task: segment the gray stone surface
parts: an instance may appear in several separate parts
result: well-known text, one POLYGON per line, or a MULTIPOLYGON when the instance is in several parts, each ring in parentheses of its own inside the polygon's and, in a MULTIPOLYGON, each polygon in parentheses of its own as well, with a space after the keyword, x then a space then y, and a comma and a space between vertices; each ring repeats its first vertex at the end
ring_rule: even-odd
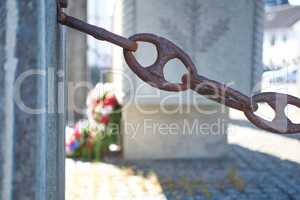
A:
MULTIPOLYGON (((0 4, 0 56, 0 74, 4 74, 4 67, 2 67, 2 66, 5 61, 5 56, 4 58, 5 52, 5 27, 6 11, 5 13, 6 8, 5 1, 1 1, 0 4)), ((2 98, 0 98, 0 127, 4 127, 4 103, 4 99, 2 98)), ((4 82, 4 77, 2 76, 0 76, 0 85, 3 87, 0 87, 0 96, 3 97, 4 95, 4 86, 3 88, 4 82)), ((3 150, 0 150, 0 163, 3 163, 4 161, 3 154, 3 150)), ((1 164, 0 165, 0 180, 3 180, 3 168, 1 164)), ((2 141, 4 136, 3 134, 4 133, 0 131, 0 141, 2 141)), ((0 181, 0 188, 3 188, 2 187, 2 181, 0 181)), ((3 148, 2 145, 0 148, 3 148)), ((1 200, 1 196, 0 198, 1 200)))
MULTIPOLYGON (((72 29, 68 29, 67 34, 67 49, 68 47, 67 64, 69 85, 68 98, 68 121, 74 122, 80 119, 84 116, 86 107, 86 97, 89 90, 86 86, 82 84, 89 80, 89 69, 87 65, 87 35, 80 32, 72 29)), ((71 14, 71 15, 84 21, 87 21, 87 1, 83 0, 72 0, 68 7, 67 12, 71 14)))
MULTIPOLYGON (((134 106, 129 106, 124 109, 123 116, 122 133, 126 134, 123 136, 124 157, 128 159, 142 159, 199 158, 218 158, 227 154, 228 150, 226 143, 227 119, 227 113, 218 110, 213 114, 203 114, 194 107, 186 106, 182 107, 183 112, 166 113, 159 109, 158 106, 152 105, 143 106, 143 109, 149 111, 158 111, 154 114, 146 114, 142 112, 134 106), (187 112, 187 108, 191 108, 191 111, 187 112)), ((176 106, 167 106, 167 110, 176 110, 176 106)), ((215 106, 207 106, 208 111, 216 108, 215 106)))
MULTIPOLYGON (((251 92, 251 85, 253 73, 259 73, 252 68, 260 66, 261 62, 261 56, 262 32, 262 27, 261 23, 263 18, 263 4, 261 0, 252 1, 246 0, 236 0, 229 4, 226 1, 208 0, 197 1, 199 0, 184 1, 178 0, 170 2, 166 0, 154 0, 150 2, 145 0, 138 1, 132 0, 124 1, 120 0, 116 9, 115 22, 115 31, 127 36, 131 36, 133 34, 146 32, 158 34, 169 39, 186 51, 192 58, 200 74, 225 83, 247 94, 251 92)), ((169 69, 166 70, 166 77, 173 81, 180 80, 180 75, 183 71, 179 62, 173 62, 169 69)), ((153 51, 145 48, 141 45, 142 51, 138 51, 136 55, 138 59, 142 63, 152 64, 155 58, 153 51)), ((120 49, 116 48, 114 66, 117 69, 122 69, 132 77, 134 85, 139 85, 143 82, 135 76, 132 72, 128 72, 127 67, 122 68, 122 60, 118 57, 120 49)), ((142 93, 149 94, 155 94, 156 90, 149 86, 143 88, 142 93)), ((128 83, 124 79, 121 87, 125 92, 128 88, 128 83)), ((160 99, 158 98, 151 101, 151 103, 159 103, 160 99)), ((170 95, 170 93, 164 92, 161 97, 170 95)), ((149 104, 149 101, 145 100, 145 104, 149 104)), ((170 103, 178 103, 171 100, 170 103)), ((209 101, 203 101, 205 105, 209 101)))
MULTIPOLYGON (((160 180, 171 177, 176 181, 183 177, 189 180, 200 178, 207 183, 209 190, 212 194, 213 199, 223 199, 227 198, 234 199, 280 199, 284 200, 295 199, 299 199, 299 194, 300 188, 296 183, 300 170, 299 164, 285 160, 281 160, 275 157, 257 152, 251 151, 236 145, 232 145, 230 149, 230 156, 225 160, 217 162, 196 160, 186 161, 160 161, 144 162, 140 163, 136 162, 128 162, 127 165, 133 165, 136 170, 151 170, 156 172, 160 178, 160 180), (241 191, 234 182, 226 182, 231 178, 228 178, 228 172, 234 168, 237 177, 244 181, 245 184, 241 191), (222 184, 222 179, 225 179, 225 185, 223 192, 218 186, 218 184, 222 184), (236 163, 241 161, 249 164, 243 167, 239 167, 236 163), (288 165, 290 166, 288 170, 281 165, 288 165), (262 168, 259 166, 264 166, 268 164, 269 167, 262 168)), ((188 195, 182 191, 178 190, 184 198, 182 199, 189 199, 188 195)), ((169 199, 177 199, 173 196, 176 191, 170 189, 171 194, 169 199)), ((210 199, 205 197, 203 191, 199 191, 199 195, 204 199, 210 199)), ((170 186, 162 182, 166 189, 170 186)), ((192 195, 191 199, 195 199, 195 195, 192 195)))
POLYGON ((64 133, 62 128, 64 123, 63 116, 63 110, 58 111, 59 104, 64 95, 62 90, 58 91, 58 71, 63 68, 64 59, 62 34, 58 26, 55 13, 57 12, 56 1, 46 0, 47 1, 31 0, 26 1, 9 0, 0 2, 0 20, 0 50, 1 54, 0 63, 0 80, 1 84, 0 95, 1 115, 0 119, 1 127, 0 172, 1 176, 0 199, 5 200, 34 200, 63 199, 64 180, 63 159, 64 153, 63 149, 64 133))
MULTIPOLYGON (((177 0, 172 1, 166 0, 155 0, 151 1, 143 0, 119 0, 116 9, 114 31, 122 35, 129 36, 138 33, 154 33, 169 39, 188 53, 194 62, 200 74, 224 83, 246 94, 251 94, 253 82, 257 81, 259 75, 258 69, 261 65, 261 50, 262 26, 261 21, 263 10, 263 5, 261 0, 254 1, 250 0, 235 0, 230 2, 214 0, 191 0, 187 1, 177 0)), ((191 106, 198 106, 204 109, 211 107, 220 110, 219 106, 206 99, 199 96, 191 91, 175 93, 160 91, 144 83, 132 72, 124 62, 120 48, 114 48, 114 68, 117 72, 114 78, 119 100, 127 106, 124 110, 123 130, 124 140, 124 156, 132 158, 140 158, 143 154, 145 158, 188 157, 217 157, 215 152, 205 150, 209 143, 214 138, 218 148, 226 152, 226 137, 205 136, 210 139, 174 136, 167 137, 167 139, 155 134, 151 129, 146 132, 143 122, 147 119, 153 119, 161 124, 176 123, 181 126, 180 133, 182 128, 181 119, 192 120, 196 118, 201 119, 201 123, 211 125, 219 119, 220 112, 214 116, 209 116, 195 110, 191 106), (192 108, 188 116, 184 113, 175 113, 167 115, 162 112, 158 114, 148 115, 138 112, 138 108, 146 109, 150 107, 154 110, 160 109, 162 105, 174 106, 183 105, 192 108), (126 132, 126 124, 128 120, 136 124, 140 123, 141 127, 140 131, 135 139, 126 138, 133 133, 126 132), (177 144, 181 144, 182 154, 176 153, 170 156, 171 151, 177 152, 177 144), (151 141, 153 148, 146 146, 147 141, 151 141)), ((139 43, 139 48, 135 55, 144 66, 151 65, 156 59, 155 48, 150 48, 150 45, 139 43)), ((165 67, 165 77, 172 82, 180 82, 181 76, 185 71, 178 60, 173 60, 165 67)), ((221 133, 226 135, 226 129, 221 133)), ((224 155, 220 152, 219 156, 224 155)))
POLYGON ((253 41, 252 70, 252 80, 251 87, 254 92, 260 90, 261 88, 261 79, 263 71, 263 50, 264 30, 265 12, 264 5, 264 1, 260 0, 255 0, 256 7, 255 8, 255 17, 254 19, 255 29, 253 33, 253 41))

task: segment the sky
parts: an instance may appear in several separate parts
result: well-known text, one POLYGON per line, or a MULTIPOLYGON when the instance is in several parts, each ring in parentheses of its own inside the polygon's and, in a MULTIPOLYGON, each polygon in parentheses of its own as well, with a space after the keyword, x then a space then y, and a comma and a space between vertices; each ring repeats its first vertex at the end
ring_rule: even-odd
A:
POLYGON ((289 0, 289 3, 292 5, 300 5, 300 0, 289 0))
MULTIPOLYGON (((88 22, 92 24, 106 29, 110 31, 112 31, 112 19, 115 2, 115 0, 88 0, 88 22)), ((104 66, 111 65, 111 61, 110 57, 112 50, 112 45, 102 41, 99 41, 90 36, 88 36, 88 65, 91 66, 95 66, 100 67, 104 66)))

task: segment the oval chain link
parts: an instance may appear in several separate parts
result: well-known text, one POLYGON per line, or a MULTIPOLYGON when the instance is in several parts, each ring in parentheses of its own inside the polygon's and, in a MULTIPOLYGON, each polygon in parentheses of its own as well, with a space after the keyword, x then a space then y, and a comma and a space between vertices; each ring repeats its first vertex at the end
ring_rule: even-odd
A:
POLYGON ((136 34, 129 38, 131 40, 135 42, 147 42, 151 43, 155 45, 157 50, 157 58, 154 64, 145 67, 139 64, 135 57, 131 51, 126 49, 123 49, 124 57, 128 65, 136 74, 140 78, 144 81, 156 88, 169 91, 183 91, 188 89, 187 84, 183 83, 179 83, 175 84, 167 81, 164 75, 164 68, 169 61, 176 58, 180 60, 184 65, 190 74, 198 74, 195 66, 191 59, 185 52, 170 41, 164 38, 155 35, 153 34, 145 33, 143 34, 136 34))

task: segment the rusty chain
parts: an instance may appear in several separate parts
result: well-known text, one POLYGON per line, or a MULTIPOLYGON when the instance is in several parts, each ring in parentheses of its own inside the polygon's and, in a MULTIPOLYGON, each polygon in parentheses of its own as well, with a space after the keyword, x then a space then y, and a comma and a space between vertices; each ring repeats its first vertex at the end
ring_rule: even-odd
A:
MULTIPOLYGON (((260 128, 271 132, 283 134, 296 133, 300 132, 300 124, 293 123, 285 114, 285 109, 287 105, 293 105, 300 108, 300 99, 286 94, 271 92, 260 93, 250 97, 241 93, 236 90, 218 82, 199 75, 195 66, 191 59, 183 50, 167 39, 153 34, 146 33, 133 35, 128 39, 110 32, 102 28, 94 26, 68 15, 64 13, 60 7, 66 7, 66 3, 58 5, 58 22, 62 24, 86 33, 98 39, 110 42, 123 48, 124 57, 126 62, 133 72, 141 79, 152 86, 159 89, 169 91, 184 91, 188 89, 192 89, 199 94, 205 96, 209 99, 227 106, 234 109, 244 112, 245 116, 255 125, 260 128), (138 47, 137 42, 146 42, 154 44, 156 46, 158 54, 156 61, 151 66, 145 67, 140 65, 136 59, 133 53, 138 47), (182 83, 174 83, 168 82, 165 78, 163 70, 168 61, 178 58, 184 65, 188 72, 182 76, 182 83), (258 103, 266 103, 270 105, 275 112, 274 120, 268 121, 260 117, 255 114, 258 108, 258 103)), ((67 0, 58 0, 65 3, 67 0)))

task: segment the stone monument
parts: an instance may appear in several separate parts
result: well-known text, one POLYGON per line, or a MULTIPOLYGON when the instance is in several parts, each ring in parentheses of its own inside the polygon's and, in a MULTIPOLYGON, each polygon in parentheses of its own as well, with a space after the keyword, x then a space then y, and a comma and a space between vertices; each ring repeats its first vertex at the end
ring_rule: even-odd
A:
MULTIPOLYGON (((114 32, 128 37, 136 33, 153 33, 169 39, 179 46, 190 55, 198 70, 199 74, 226 84, 244 93, 249 95, 255 82, 260 79, 263 11, 263 2, 259 0, 235 0, 229 1, 207 0, 191 0, 187 1, 179 0, 120 0, 117 4, 114 19, 114 32)), ((198 158, 218 158, 227 154, 227 129, 228 109, 206 99, 191 91, 177 93, 161 91, 143 83, 127 66, 122 56, 122 50, 116 46, 114 50, 114 81, 118 96, 124 106, 122 130, 124 157, 130 159, 198 158)), ((139 43, 139 49, 135 54, 140 63, 146 66, 152 64, 155 60, 155 48, 148 44, 139 43)), ((178 83, 185 70, 179 60, 173 60, 166 66, 165 73, 167 80, 178 83)))

